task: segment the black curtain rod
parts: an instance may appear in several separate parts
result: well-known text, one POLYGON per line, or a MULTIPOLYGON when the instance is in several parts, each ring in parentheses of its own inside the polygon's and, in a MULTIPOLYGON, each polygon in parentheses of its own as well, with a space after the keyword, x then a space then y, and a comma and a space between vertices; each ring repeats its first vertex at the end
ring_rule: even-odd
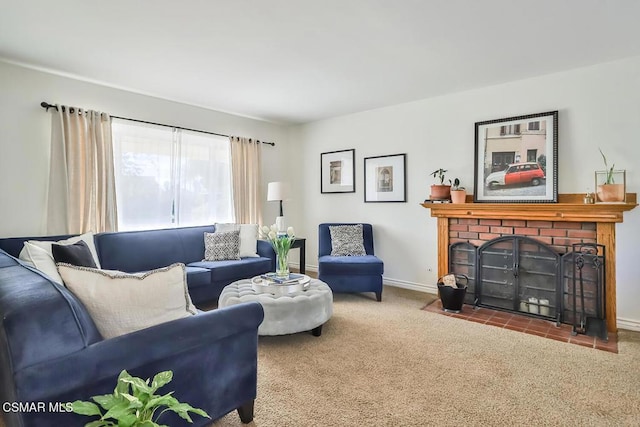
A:
MULTIPOLYGON (((221 134, 213 132, 194 129, 177 126, 169 125, 153 122, 135 119, 111 115, 110 117, 113 118, 125 120, 142 123, 161 126, 165 126, 179 129, 184 130, 197 132, 219 136, 224 137, 230 137, 229 135, 221 134)), ((58 110, 58 106, 54 104, 50 104, 44 101, 39 105, 48 111, 49 107, 58 110)), ((271 146, 275 146, 275 142, 270 142, 260 141, 263 143, 271 146)))

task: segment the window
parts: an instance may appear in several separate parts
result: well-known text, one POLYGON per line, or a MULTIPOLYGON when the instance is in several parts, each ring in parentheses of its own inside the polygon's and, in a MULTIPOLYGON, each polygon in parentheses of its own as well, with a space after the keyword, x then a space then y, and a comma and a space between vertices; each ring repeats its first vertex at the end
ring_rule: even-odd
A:
POLYGON ((540 122, 538 121, 531 121, 533 122, 528 122, 528 130, 532 131, 533 130, 540 130, 540 122))
POLYGON ((537 149, 531 149, 527 150, 527 162, 536 162, 537 156, 537 149))
POLYGON ((516 124, 514 125, 508 125, 502 126, 500 127, 501 131, 500 134, 503 135, 520 135, 520 124, 516 124))
POLYGON ((506 170, 509 164, 514 163, 515 157, 515 152, 493 152, 492 155, 492 165, 491 172, 501 171, 506 170))
POLYGON ((230 146, 227 138, 199 132, 183 130, 166 126, 152 125, 113 118, 112 127, 114 150, 115 178, 118 213, 119 230, 135 230, 211 224, 218 222, 233 222, 233 211, 230 156, 230 146))

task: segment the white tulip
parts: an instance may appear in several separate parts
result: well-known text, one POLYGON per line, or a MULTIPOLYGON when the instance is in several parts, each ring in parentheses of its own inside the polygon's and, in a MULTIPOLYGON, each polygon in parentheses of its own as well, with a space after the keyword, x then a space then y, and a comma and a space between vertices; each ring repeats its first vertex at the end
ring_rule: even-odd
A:
POLYGON ((268 238, 272 240, 276 239, 277 236, 275 231, 271 230, 268 234, 268 238))
POLYGON ((261 230, 262 230, 262 234, 263 232, 266 236, 269 233, 270 229, 268 226, 263 226, 261 230))
POLYGON ((287 229, 287 235, 291 237, 295 236, 294 228, 290 226, 287 229))
POLYGON ((276 226, 274 223, 272 226, 271 224, 270 230, 274 232, 277 232, 278 231, 276 226))

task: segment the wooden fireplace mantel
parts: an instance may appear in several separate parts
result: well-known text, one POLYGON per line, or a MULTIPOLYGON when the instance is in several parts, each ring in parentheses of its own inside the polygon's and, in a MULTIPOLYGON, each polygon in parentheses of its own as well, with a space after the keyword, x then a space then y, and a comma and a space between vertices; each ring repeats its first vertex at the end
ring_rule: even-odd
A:
POLYGON ((596 223, 597 243, 605 246, 605 251, 606 309, 607 324, 610 332, 617 332, 616 289, 616 272, 615 223, 623 223, 623 213, 637 207, 637 193, 627 193, 626 203, 607 203, 583 204, 583 194, 558 194, 558 203, 472 203, 473 196, 467 196, 467 203, 460 204, 444 203, 422 203, 423 207, 430 209, 432 217, 438 217, 438 278, 448 273, 449 264, 448 253, 449 243, 449 218, 526 220, 549 221, 588 222, 596 223))

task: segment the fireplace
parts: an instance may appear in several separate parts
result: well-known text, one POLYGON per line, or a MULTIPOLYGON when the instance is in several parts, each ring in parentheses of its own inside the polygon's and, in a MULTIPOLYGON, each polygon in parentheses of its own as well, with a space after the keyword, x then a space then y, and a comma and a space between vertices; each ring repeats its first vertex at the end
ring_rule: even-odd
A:
MULTIPOLYGON (((423 207, 430 209, 432 217, 438 217, 438 278, 448 273, 450 262, 450 245, 457 243, 467 243, 456 247, 456 253, 460 258, 460 268, 464 268, 464 257, 473 246, 478 247, 493 239, 510 236, 523 236, 551 247, 552 252, 561 256, 571 251, 574 244, 599 244, 605 246, 603 255, 607 262, 601 269, 606 286, 602 296, 604 314, 609 332, 617 332, 616 313, 616 265, 615 224, 623 221, 623 213, 637 206, 636 193, 629 193, 625 203, 611 204, 583 204, 583 194, 558 194, 558 203, 491 203, 437 204, 423 203, 423 207)), ((573 319, 572 295, 570 302, 565 302, 563 292, 561 305, 556 301, 555 306, 540 304, 540 295, 526 294, 521 286, 513 284, 510 293, 515 295, 514 300, 505 304, 518 304, 516 310, 528 315, 547 317, 547 307, 549 319, 558 319, 558 306, 564 306, 561 319, 573 319), (538 313, 535 313, 535 300, 530 298, 538 298, 538 313), (525 296, 527 304, 519 308, 525 296), (569 306, 571 313, 566 313, 569 306)), ((466 303, 474 303, 476 282, 475 270, 467 266, 470 285, 466 303)), ((586 297, 585 306, 593 303, 586 297)), ((580 308, 581 301, 576 301, 576 309, 580 308)), ((585 296, 591 295, 589 290, 585 288, 585 296)), ((498 305, 495 297, 492 303, 498 305)))
POLYGON ((590 243, 574 243, 569 252, 562 254, 555 251, 551 246, 529 237, 516 235, 509 235, 492 239, 478 247, 468 242, 456 242, 449 246, 449 272, 468 277, 468 287, 464 303, 521 314, 572 325, 574 333, 586 333, 606 340, 606 329, 602 328, 605 313, 603 304, 604 286, 604 246, 590 243))

